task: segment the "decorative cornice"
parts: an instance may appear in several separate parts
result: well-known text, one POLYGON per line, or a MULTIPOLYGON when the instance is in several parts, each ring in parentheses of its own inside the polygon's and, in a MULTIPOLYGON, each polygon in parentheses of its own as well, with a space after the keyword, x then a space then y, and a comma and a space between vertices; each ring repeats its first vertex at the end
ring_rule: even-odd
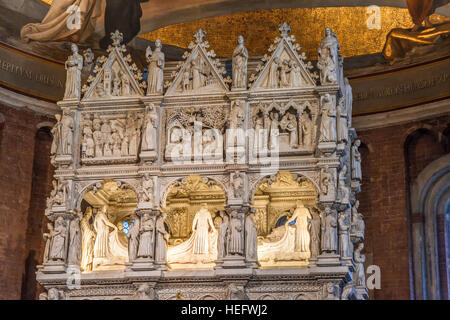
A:
POLYGON ((0 87, 0 99, 1 103, 7 106, 20 109, 21 108, 25 108, 37 113, 54 117, 55 113, 60 113, 60 109, 57 104, 41 100, 16 93, 13 91, 0 87))
POLYGON ((406 123, 428 119, 443 116, 450 115, 450 99, 447 99, 439 101, 420 105, 392 111, 362 116, 353 116, 353 126, 357 131, 361 131, 392 126, 399 125, 406 123))

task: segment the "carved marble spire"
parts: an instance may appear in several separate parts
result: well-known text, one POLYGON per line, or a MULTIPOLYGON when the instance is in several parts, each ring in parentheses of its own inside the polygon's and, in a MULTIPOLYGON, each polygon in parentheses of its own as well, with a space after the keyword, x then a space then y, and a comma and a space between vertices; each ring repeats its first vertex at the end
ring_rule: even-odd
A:
POLYGON ((285 23, 279 25, 279 29, 280 33, 283 38, 287 38, 291 30, 291 28, 287 22, 283 22, 285 23))
POLYGON ((111 36, 112 44, 114 47, 118 47, 122 44, 123 38, 123 34, 117 30, 113 33, 111 33, 111 36))
POLYGON ((206 35, 206 32, 200 28, 197 32, 194 33, 194 38, 195 36, 196 42, 197 44, 201 44, 204 40, 206 35))

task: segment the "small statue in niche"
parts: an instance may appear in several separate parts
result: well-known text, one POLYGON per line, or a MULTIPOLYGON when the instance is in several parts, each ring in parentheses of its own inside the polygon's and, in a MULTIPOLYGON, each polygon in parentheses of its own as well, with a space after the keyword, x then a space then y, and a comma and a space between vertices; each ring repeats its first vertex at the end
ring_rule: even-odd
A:
POLYGON ((167 231, 164 224, 167 214, 164 212, 162 210, 156 221, 156 236, 155 257, 155 261, 159 264, 165 264, 167 259, 167 249, 170 235, 167 231))
POLYGON ((162 47, 162 43, 160 39, 156 39, 155 44, 155 50, 153 53, 150 47, 147 47, 146 54, 147 62, 149 63, 148 68, 148 84, 147 95, 152 94, 156 94, 154 93, 161 94, 163 91, 163 74, 165 63, 165 54, 161 51, 162 47))
POLYGON ((56 193, 54 197, 54 203, 58 205, 65 205, 66 203, 67 196, 68 192, 68 181, 65 181, 61 179, 59 179, 56 185, 57 186, 56 193))
POLYGON ((122 96, 129 96, 131 95, 130 84, 128 77, 126 74, 127 73, 122 73, 121 80, 122 93, 121 91, 122 96))
POLYGON ((353 143, 351 156, 352 174, 352 179, 355 180, 362 181, 361 159, 361 155, 359 151, 360 144, 361 144, 360 140, 357 140, 353 143))
POLYGON ((81 71, 83 67, 83 58, 78 52, 78 47, 75 43, 71 45, 72 54, 65 63, 65 69, 67 70, 65 90, 64 99, 75 99, 79 100, 81 95, 81 71))
POLYGON ((254 132, 254 137, 255 135, 253 148, 254 150, 254 154, 257 155, 260 151, 264 150, 264 146, 267 144, 267 140, 265 138, 264 126, 263 122, 263 118, 259 117, 255 117, 257 118, 254 121, 254 127, 255 125, 254 132))
POLYGON ((116 74, 113 81, 113 90, 112 95, 115 96, 120 96, 121 94, 121 84, 122 82, 120 78, 119 74, 116 74))
POLYGON ((338 58, 338 54, 339 46, 336 35, 332 32, 330 28, 325 28, 325 35, 318 50, 318 62, 317 66, 320 71, 320 83, 323 85, 336 83, 338 79, 337 74, 338 58))
POLYGON ((292 216, 286 223, 287 226, 291 226, 291 222, 295 228, 295 251, 303 253, 305 255, 309 255, 310 240, 310 234, 308 230, 309 222, 312 218, 309 209, 304 206, 302 200, 297 200, 297 204, 292 216))
POLYGON ((278 113, 274 112, 270 112, 270 127, 269 146, 270 150, 276 150, 278 147, 279 127, 278 113))
POLYGON ((280 127, 284 130, 286 130, 289 134, 289 146, 292 148, 298 148, 298 125, 296 117, 293 113, 286 112, 284 116, 282 118, 280 122, 280 127))
POLYGON ((343 98, 341 98, 338 103, 339 117, 339 141, 345 143, 348 141, 348 122, 346 106, 345 102, 343 98))
POLYGON ((79 265, 81 258, 81 245, 82 237, 81 239, 80 221, 82 217, 81 213, 75 213, 75 217, 70 221, 69 228, 69 246, 68 259, 68 263, 74 265, 79 265))
POLYGON ((364 264, 366 259, 364 254, 360 254, 364 247, 364 244, 361 242, 355 250, 354 253, 355 270, 354 272, 355 282, 356 286, 364 287, 366 286, 365 275, 364 264))
POLYGON ((333 100, 330 94, 326 94, 321 98, 322 110, 321 112, 322 118, 320 129, 320 137, 319 142, 331 142, 336 141, 336 111, 333 102, 333 100))
POLYGON ((140 200, 144 202, 148 202, 152 201, 153 197, 153 189, 154 185, 153 178, 147 173, 145 173, 143 178, 142 179, 142 183, 140 200))
POLYGON ((50 252, 49 256, 50 260, 55 261, 65 261, 66 256, 66 252, 67 230, 66 223, 63 217, 59 216, 55 222, 55 226, 52 237, 50 252))
POLYGON ((218 230, 218 243, 217 241, 218 249, 218 258, 219 260, 224 258, 227 254, 228 235, 229 233, 229 218, 226 212, 224 211, 220 211, 220 216, 222 220, 219 225, 218 230))
POLYGON ((278 82, 279 77, 278 74, 278 70, 280 66, 281 63, 280 58, 276 57, 273 60, 269 70, 267 82, 267 88, 278 88, 278 82))
POLYGON ((190 90, 190 74, 191 74, 190 70, 189 65, 186 65, 186 66, 183 73, 182 84, 182 91, 184 92, 190 90))
POLYGON ((64 111, 61 120, 61 154, 66 155, 68 155, 72 153, 72 141, 73 139, 74 121, 72 117, 66 113, 64 111))
POLYGON ((337 236, 336 232, 337 222, 336 215, 334 211, 332 211, 330 207, 326 207, 324 213, 322 224, 322 239, 321 243, 322 247, 322 251, 326 253, 335 253, 337 249, 337 236))
POLYGON ((299 63, 292 61, 290 61, 290 71, 291 69, 290 76, 290 87, 296 88, 297 87, 301 87, 303 84, 301 70, 299 63))
POLYGON ((243 174, 242 174, 238 171, 236 171, 236 172, 232 174, 232 179, 233 195, 235 199, 242 199, 244 195, 244 183, 243 174))
POLYGON ((129 253, 129 260, 130 262, 136 259, 139 245, 139 238, 140 222, 139 217, 134 217, 134 221, 131 226, 128 233, 129 233, 128 245, 129 253))
POLYGON ((153 219, 149 213, 145 213, 142 218, 140 228, 139 248, 137 255, 138 258, 153 258, 154 229, 155 227, 153 219))
POLYGON ((155 112, 155 105, 150 106, 146 107, 146 111, 144 119, 143 131, 142 148, 143 151, 151 150, 155 150, 156 144, 156 140, 157 116, 155 112))
POLYGON ((245 241, 246 257, 247 261, 251 261, 256 262, 257 260, 257 247, 258 243, 257 236, 257 231, 255 219, 256 208, 251 208, 246 218, 245 223, 245 241))
POLYGON ((301 119, 300 127, 301 131, 301 144, 305 147, 311 146, 313 143, 313 124, 307 112, 303 112, 301 119))
POLYGON ((280 69, 280 83, 279 87, 282 88, 286 88, 290 86, 288 79, 288 74, 290 70, 289 66, 289 62, 288 60, 284 60, 281 62, 280 69))
POLYGON ((62 128, 61 115, 57 114, 56 113, 55 117, 57 121, 56 123, 51 130, 51 135, 52 133, 53 138, 51 146, 51 155, 56 155, 60 154, 61 150, 60 149, 62 145, 62 128))
POLYGON ((94 130, 93 137, 95 148, 95 157, 98 158, 103 156, 103 134, 101 131, 101 124, 100 119, 94 119, 93 124, 94 130))
POLYGON ((310 221, 310 226, 311 244, 310 248, 311 254, 311 259, 317 259, 320 253, 320 240, 321 222, 320 213, 317 209, 313 208, 312 213, 312 218, 310 221))
POLYGON ((348 212, 344 211, 339 213, 338 223, 339 225, 339 235, 340 253, 341 257, 346 258, 351 257, 350 238, 349 229, 350 231, 350 218, 348 212))
POLYGON ((243 250, 241 233, 243 230, 242 226, 242 222, 237 211, 233 210, 230 215, 230 223, 228 241, 228 254, 233 255, 243 255, 243 250))
POLYGON ((346 186, 347 166, 345 163, 339 173, 338 187, 339 197, 340 202, 345 204, 349 203, 350 197, 350 191, 349 187, 346 186))
POLYGON ((338 290, 339 290, 336 285, 330 282, 325 285, 325 296, 324 296, 326 300, 339 300, 338 295, 338 290))
POLYGON ((329 171, 329 169, 327 165, 326 164, 325 168, 322 168, 321 173, 321 181, 322 193, 325 195, 333 194, 334 192, 334 181, 333 176, 329 171))
POLYGON ((121 155, 121 144, 122 140, 119 133, 117 128, 116 127, 112 127, 111 143, 113 147, 112 146, 112 150, 113 156, 118 157, 122 156, 121 155))
POLYGON ((240 88, 245 89, 247 86, 247 70, 248 52, 244 44, 244 39, 241 34, 238 38, 238 46, 234 50, 232 57, 232 64, 233 84, 233 88, 240 88))
POLYGON ((361 240, 365 239, 364 238, 365 225, 364 221, 363 216, 362 214, 358 212, 359 205, 359 201, 357 199, 356 201, 352 208, 352 219, 351 234, 361 240))
POLYGON ((48 232, 43 234, 43 236, 45 243, 45 248, 43 258, 43 263, 47 263, 49 259, 49 255, 52 237, 53 237, 54 229, 52 224, 50 223, 47 224, 48 232))

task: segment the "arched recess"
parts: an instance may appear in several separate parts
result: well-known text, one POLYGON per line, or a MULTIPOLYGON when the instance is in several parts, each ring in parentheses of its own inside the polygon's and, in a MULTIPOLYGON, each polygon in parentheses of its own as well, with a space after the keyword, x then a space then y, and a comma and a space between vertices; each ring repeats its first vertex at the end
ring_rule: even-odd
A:
POLYGON ((434 161, 424 168, 418 175, 411 187, 411 196, 410 200, 412 217, 411 222, 411 235, 413 258, 414 281, 415 295, 417 299, 448 299, 449 291, 449 271, 448 224, 448 211, 450 200, 450 154, 447 154, 434 161))
POLYGON ((217 211, 224 210, 228 196, 228 192, 223 182, 213 177, 203 177, 199 175, 189 175, 191 176, 180 178, 176 178, 170 181, 164 190, 160 202, 162 208, 167 214, 166 223, 170 232, 170 238, 169 242, 170 246, 177 245, 185 241, 190 237, 192 222, 196 213, 201 207, 203 203, 207 203, 208 209, 217 228, 220 219, 217 215, 217 211))
POLYGON ((46 199, 50 194, 52 187, 52 180, 54 169, 50 162, 50 149, 52 141, 52 137, 50 131, 50 127, 42 126, 37 131, 35 137, 32 177, 31 194, 26 227, 26 241, 25 245, 26 251, 25 262, 25 270, 22 282, 22 292, 21 299, 32 300, 37 299, 39 295, 43 290, 36 280, 36 266, 41 263, 43 257, 44 243, 42 236, 46 227, 46 219, 44 214, 46 207, 46 199))

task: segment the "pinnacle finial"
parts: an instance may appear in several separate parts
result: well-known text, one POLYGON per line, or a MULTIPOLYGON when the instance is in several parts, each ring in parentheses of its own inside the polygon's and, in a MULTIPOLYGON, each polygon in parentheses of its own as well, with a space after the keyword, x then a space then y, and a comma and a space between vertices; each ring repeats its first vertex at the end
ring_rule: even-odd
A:
POLYGON ((206 32, 200 28, 194 35, 194 36, 196 40, 197 45, 198 44, 202 43, 206 35, 206 32))
POLYGON ((121 44, 123 40, 123 34, 117 30, 113 33, 111 33, 112 46, 113 45, 115 47, 119 47, 121 44))
POLYGON ((287 22, 283 22, 285 23, 279 25, 279 29, 280 33, 283 38, 287 37, 291 30, 291 28, 287 22))

